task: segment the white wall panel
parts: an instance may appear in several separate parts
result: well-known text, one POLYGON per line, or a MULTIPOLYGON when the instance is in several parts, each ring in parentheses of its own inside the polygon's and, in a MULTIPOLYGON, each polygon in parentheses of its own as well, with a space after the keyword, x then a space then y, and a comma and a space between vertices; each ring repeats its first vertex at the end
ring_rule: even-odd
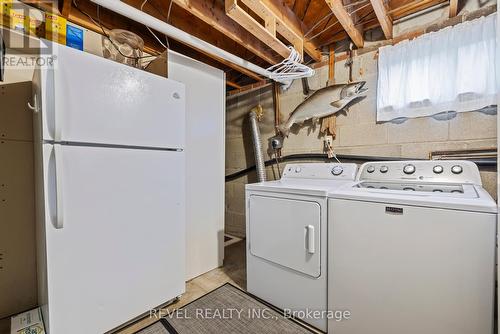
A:
POLYGON ((184 83, 186 87, 186 161, 187 168, 186 199, 187 214, 186 233, 186 256, 187 260, 186 269, 186 279, 190 279, 222 265, 224 236, 224 180, 225 158, 225 75, 222 71, 171 51, 168 55, 168 78, 184 83))

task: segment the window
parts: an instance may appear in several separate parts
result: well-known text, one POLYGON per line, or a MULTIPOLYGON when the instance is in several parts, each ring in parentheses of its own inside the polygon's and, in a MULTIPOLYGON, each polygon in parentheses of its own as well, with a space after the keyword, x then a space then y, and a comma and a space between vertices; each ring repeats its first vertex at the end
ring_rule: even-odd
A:
POLYGON ((491 15, 421 36, 411 41, 405 41, 395 45, 383 47, 379 51, 377 105, 377 121, 387 121, 399 118, 410 118, 428 116, 447 111, 463 112, 476 110, 496 104, 495 58, 496 52, 496 13, 491 15))

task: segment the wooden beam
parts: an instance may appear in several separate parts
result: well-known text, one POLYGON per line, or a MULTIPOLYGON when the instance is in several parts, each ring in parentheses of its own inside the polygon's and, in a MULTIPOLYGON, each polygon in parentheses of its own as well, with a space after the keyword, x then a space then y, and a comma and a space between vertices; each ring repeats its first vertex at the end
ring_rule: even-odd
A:
POLYGON ((322 57, 320 49, 317 44, 305 38, 304 37, 304 32, 306 28, 302 21, 297 17, 293 10, 289 8, 283 0, 246 0, 243 2, 253 10, 251 3, 253 3, 266 8, 276 17, 277 32, 290 41, 294 38, 294 34, 302 40, 304 50, 310 57, 316 61, 321 61, 322 57))
MULTIPOLYGON (((454 18, 450 18, 438 24, 431 24, 406 33, 389 40, 384 40, 370 45, 361 49, 353 50, 353 55, 357 56, 376 51, 381 47, 396 44, 404 40, 411 40, 427 33, 438 31, 447 27, 453 26, 460 23, 476 19, 480 17, 489 15, 497 11, 497 5, 494 4, 469 13, 465 13, 454 18)), ((315 63, 310 66, 314 69, 317 69, 329 65, 329 60, 324 60, 324 61, 315 63)), ((345 60, 349 57, 347 52, 343 52, 335 56, 335 62, 340 62, 345 60)), ((347 38, 346 34, 345 38, 347 38)))
POLYGON ((441 3, 448 1, 449 0, 415 0, 410 2, 409 2, 404 5, 387 11, 390 16, 395 20, 400 18, 414 13, 441 3))
POLYGON ((70 14, 72 6, 72 0, 63 0, 61 12, 61 15, 66 18, 68 18, 70 14))
POLYGON ((383 0, 370 0, 371 3, 377 18, 383 31, 386 38, 387 39, 391 39, 393 35, 393 25, 391 17, 387 14, 387 9, 383 0))
POLYGON ((238 84, 228 80, 226 80, 226 85, 230 87, 232 87, 236 89, 240 89, 243 87, 239 85, 238 84))
POLYGON ((458 12, 458 0, 450 0, 449 11, 449 17, 451 18, 457 16, 458 12))
POLYGON ((327 46, 331 44, 332 43, 339 42, 345 39, 349 38, 349 36, 345 30, 340 30, 342 31, 336 31, 338 32, 332 34, 331 36, 327 38, 323 38, 318 41, 318 44, 321 46, 327 46))
POLYGON ((329 47, 329 55, 328 74, 328 82, 329 84, 333 84, 334 83, 335 71, 335 55, 334 46, 332 43, 329 47))
POLYGON ((355 45, 359 48, 363 47, 364 43, 362 32, 356 28, 351 16, 349 14, 345 9, 343 5, 342 0, 325 0, 327 4, 340 23, 351 39, 355 45))
MULTIPOLYGON (((355 55, 360 55, 375 51, 384 46, 389 45, 393 45, 405 40, 411 40, 425 34, 433 32, 462 23, 463 22, 474 20, 480 17, 489 15, 497 11, 497 5, 495 4, 467 13, 465 13, 454 18, 450 18, 438 24, 431 24, 406 33, 393 38, 394 39, 381 41, 367 47, 361 49, 355 50, 355 55)), ((336 61, 344 60, 339 58, 343 56, 337 56, 336 61)))
MULTIPOLYGON (((223 34, 248 50, 260 58, 271 64, 276 64, 281 60, 272 51, 268 50, 266 45, 258 40, 251 34, 244 29, 226 15, 224 7, 219 6, 219 1, 189 0, 173 0, 175 4, 181 7, 223 34)), ((190 22, 186 22, 186 25, 190 25, 190 22)))
POLYGON ((259 0, 241 0, 246 6, 261 18, 265 21, 266 29, 268 25, 268 21, 273 23, 273 30, 269 30, 272 35, 276 37, 276 32, 277 32, 293 45, 296 50, 303 56, 303 36, 300 31, 298 33, 293 29, 286 23, 267 6, 263 1, 259 0))
POLYGON ((226 14, 249 32, 271 48, 284 58, 286 58, 290 55, 290 51, 287 46, 249 14, 242 8, 238 4, 238 0, 225 0, 226 14))
MULTIPOLYGON (((163 52, 164 50, 158 48, 158 44, 154 44, 151 40, 150 34, 146 31, 146 33, 142 35, 139 33, 139 29, 130 28, 131 23, 135 28, 135 22, 127 22, 119 16, 110 14, 105 9, 101 9, 101 14, 100 16, 103 24, 111 29, 118 28, 123 28, 131 30, 141 35, 141 36, 145 41, 145 46, 144 51, 154 55, 163 52)), ((77 10, 71 10, 68 20, 85 28, 93 31, 102 34, 102 29, 88 18, 88 17, 77 10)), ((195 49, 197 51, 204 55, 209 57, 224 65, 237 71, 257 81, 261 81, 262 79, 259 75, 247 69, 229 62, 222 58, 211 55, 204 51, 195 49)), ((89 14, 95 13, 95 9, 91 3, 83 1, 78 3, 78 8, 89 14)), ((142 24, 137 26, 142 28, 142 24)))
POLYGON ((265 22, 265 27, 272 35, 276 36, 276 31, 277 25, 276 18, 274 17, 268 16, 270 17, 266 17, 265 22))
POLYGON ((226 93, 226 97, 231 98, 233 98, 242 94, 247 93, 270 86, 274 84, 274 82, 270 80, 262 80, 262 81, 255 83, 243 86, 241 88, 232 90, 226 93))

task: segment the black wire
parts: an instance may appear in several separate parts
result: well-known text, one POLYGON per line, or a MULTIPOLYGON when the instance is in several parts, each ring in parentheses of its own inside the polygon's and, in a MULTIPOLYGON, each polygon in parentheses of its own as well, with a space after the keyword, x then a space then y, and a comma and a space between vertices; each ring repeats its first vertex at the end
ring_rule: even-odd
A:
POLYGON ((276 164, 278 172, 278 176, 281 178, 281 172, 279 164, 279 159, 277 150, 274 151, 274 152, 276 164))
MULTIPOLYGON (((167 23, 169 23, 170 14, 172 5, 173 4, 173 0, 171 0, 168 7, 167 16, 165 17, 162 13, 160 9, 156 6, 156 4, 150 1, 147 1, 147 5, 148 4, 154 8, 164 20, 167 23)), ((167 46, 167 49, 170 49, 169 40, 168 36, 164 34, 163 34, 165 38, 167 46)), ((159 39, 154 33, 152 34, 159 39)), ((142 8, 140 9, 145 12, 142 8)))
MULTIPOLYGON (((361 161, 365 162, 372 161, 394 161, 417 160, 428 160, 426 159, 405 158, 385 157, 353 155, 337 155, 337 159, 352 161, 361 161)), ((331 161, 336 162, 335 158, 328 158, 327 154, 315 153, 307 153, 305 154, 294 154, 280 157, 280 162, 302 160, 319 160, 327 162, 331 161)), ((255 165, 249 167, 229 175, 225 175, 225 182, 228 182, 243 176, 251 172, 256 169, 255 165)), ((497 161, 496 158, 490 159, 468 160, 476 163, 480 167, 492 167, 497 166, 497 161)), ((269 166, 275 164, 275 159, 270 159, 264 162, 265 166, 269 166)))

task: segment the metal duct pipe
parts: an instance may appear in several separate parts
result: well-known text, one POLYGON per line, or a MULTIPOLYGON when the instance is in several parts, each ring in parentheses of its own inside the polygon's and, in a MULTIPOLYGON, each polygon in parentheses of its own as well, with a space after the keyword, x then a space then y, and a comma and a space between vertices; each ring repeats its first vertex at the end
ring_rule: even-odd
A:
POLYGON ((220 58, 247 69, 251 71, 266 77, 270 77, 270 72, 263 68, 217 47, 189 34, 150 15, 119 0, 91 0, 92 2, 133 20, 143 24, 176 40, 186 44, 196 49, 201 50, 220 58))
POLYGON ((262 148, 260 131, 258 125, 258 120, 262 114, 263 110, 262 111, 262 106, 258 105, 252 109, 249 114, 249 119, 251 127, 252 135, 254 150, 255 159, 257 174, 258 181, 262 182, 266 181, 266 175, 264 159, 262 148))

